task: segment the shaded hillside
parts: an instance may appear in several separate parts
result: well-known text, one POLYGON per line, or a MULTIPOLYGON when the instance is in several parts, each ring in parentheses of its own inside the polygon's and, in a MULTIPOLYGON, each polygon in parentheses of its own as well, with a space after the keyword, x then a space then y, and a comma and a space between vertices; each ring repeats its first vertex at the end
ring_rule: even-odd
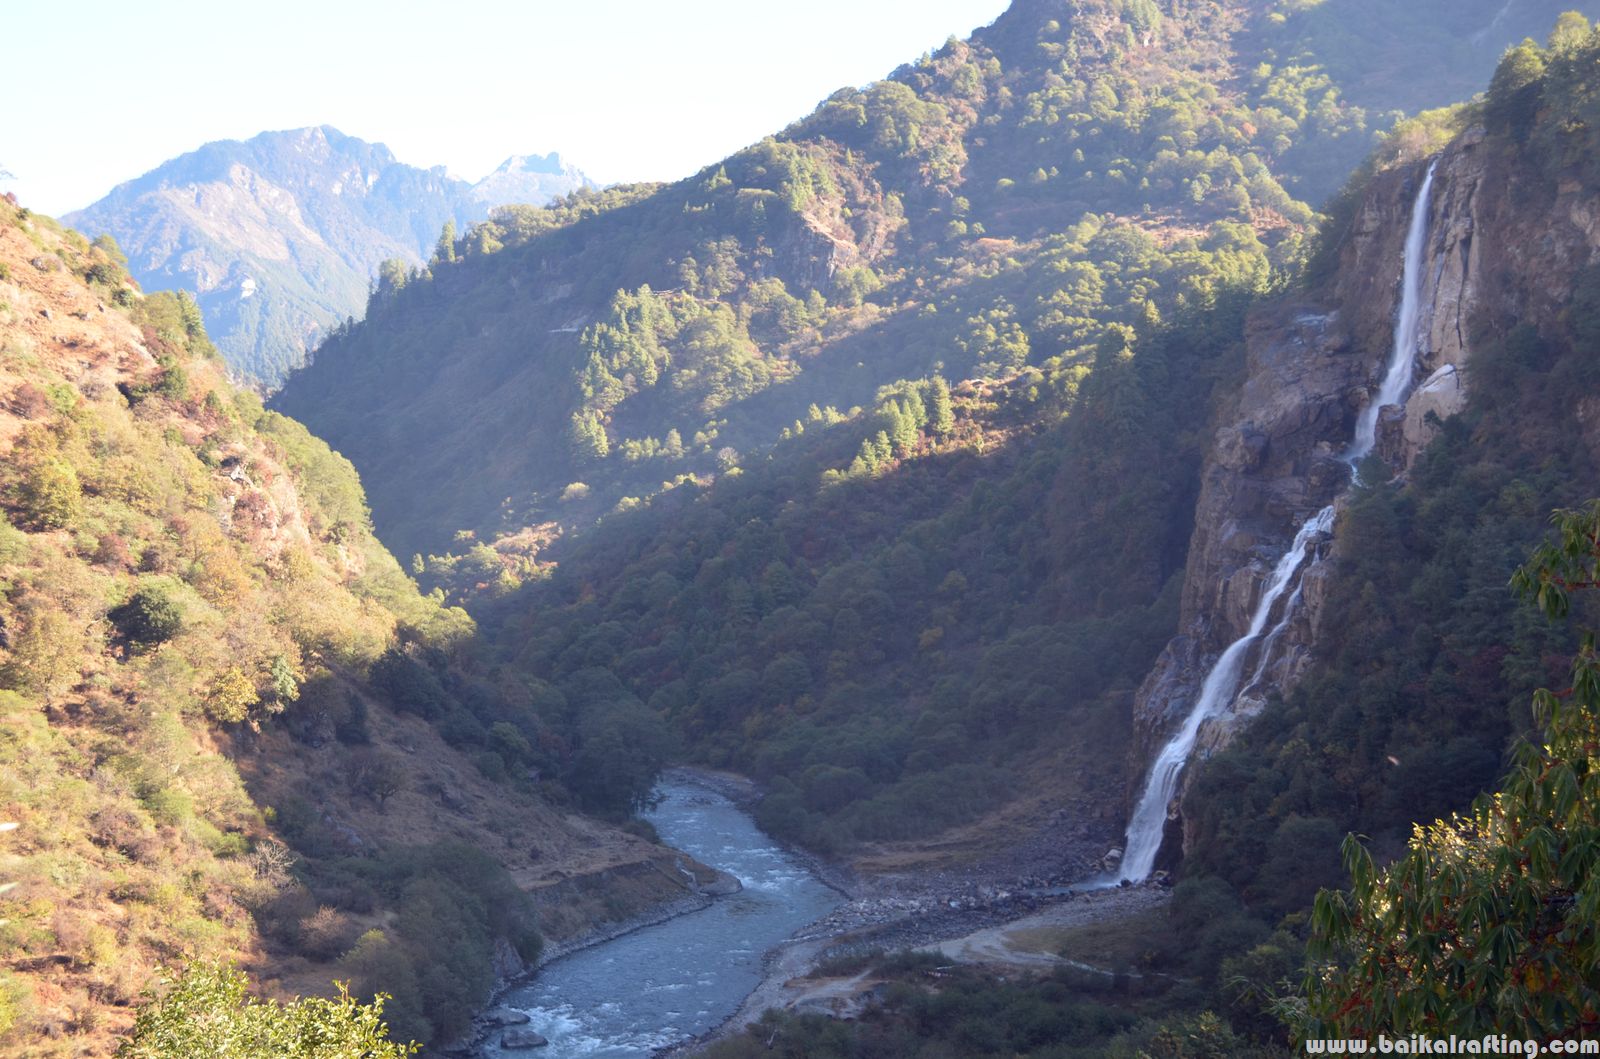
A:
POLYGON ((1384 151, 1359 173, 1316 279, 1252 314, 1243 384, 1218 391, 1220 428, 1205 459, 1206 477, 1237 475, 1236 507, 1220 514, 1202 502, 1189 569, 1215 575, 1213 622, 1233 621, 1286 543, 1264 531, 1269 520, 1309 514, 1327 499, 1294 483, 1296 476, 1337 492, 1349 479, 1326 435, 1346 439, 1390 330, 1407 217, 1429 164, 1437 162, 1417 363, 1423 384, 1409 407, 1388 409, 1378 451, 1340 510, 1333 546, 1305 590, 1312 639, 1298 642, 1299 682, 1217 723, 1182 802, 1182 876, 1161 919, 1013 935, 1016 942, 1146 974, 1139 988, 1124 990, 1067 966, 1041 982, 997 984, 902 959, 855 961, 884 997, 882 1008, 852 1023, 800 1014, 773 1015, 712 1054, 923 1055, 954 1042, 963 1055, 1288 1056, 1301 1047, 1289 1034, 1399 1039, 1494 1032, 1543 1041, 1592 1033, 1597 965, 1592 934, 1595 716, 1592 638, 1537 613, 1514 595, 1514 572, 1533 555, 1525 581, 1551 616, 1593 625, 1595 507, 1564 517, 1551 547, 1550 508, 1583 503, 1596 489, 1600 442, 1595 426, 1599 168, 1593 102, 1600 29, 1563 15, 1547 47, 1523 46, 1506 55, 1482 104, 1457 108, 1416 139, 1424 153, 1384 151), (1229 416, 1262 411, 1239 392, 1279 399, 1284 415, 1252 421, 1253 439, 1229 416), (1255 571, 1216 569, 1206 539, 1254 556, 1255 571), (1307 914, 1320 885, 1351 885, 1352 894, 1320 897, 1312 927, 1307 914), (1344 363, 1325 389, 1306 384, 1330 359, 1344 363), (1440 396, 1441 378, 1464 385, 1460 401, 1440 396), (1339 854, 1347 830, 1370 848, 1339 854), (1161 994, 1163 974, 1183 975, 1183 985, 1161 994))
POLYGON ((1393 4, 1378 0, 1278 0, 1252 36, 1251 47, 1276 69, 1317 64, 1351 103, 1373 110, 1415 112, 1481 93, 1505 48, 1526 38, 1543 39, 1563 10, 1594 11, 1586 5, 1549 0, 1468 0, 1452 4, 1393 4))
POLYGON ((447 176, 442 166, 423 170, 398 162, 389 150, 326 126, 260 134, 249 140, 212 142, 115 188, 107 197, 65 219, 92 235, 110 233, 128 256, 130 271, 145 289, 192 291, 227 363, 247 380, 275 387, 333 327, 359 312, 381 262, 394 258, 413 266, 428 260, 446 222, 462 227, 505 202, 543 203, 591 182, 555 156, 543 159, 514 157, 478 186, 447 176))
MULTIPOLYGON (((691 899, 667 851, 571 813, 567 789, 529 774, 518 755, 547 740, 514 680, 497 686, 458 663, 472 620, 420 593, 373 535, 356 472, 302 427, 229 385, 192 300, 169 293, 139 295, 109 249, 0 199, 0 820, 20 825, 0 836, 0 1051, 46 1056, 109 1055, 157 968, 204 956, 240 960, 268 992, 326 992, 335 977, 396 997, 387 1015, 398 1035, 437 1042, 460 1031, 495 981, 538 953, 543 932, 559 939, 665 901, 691 899), (452 751, 435 722, 451 711, 490 728, 495 742, 473 756, 452 751)), ((598 729, 609 714, 583 714, 598 729)))
MULTIPOLYGON (((1236 370, 1240 315, 1247 291, 1141 339, 1137 352, 1106 343, 1075 398, 991 385, 902 384, 885 390, 867 427, 816 420, 783 453, 701 491, 687 485, 542 553, 555 564, 524 588, 478 610, 500 658, 554 681, 602 668, 669 720, 694 759, 760 776, 773 785, 759 813, 765 828, 819 848, 859 852, 860 844, 927 838, 1044 790, 1051 808, 1029 807, 1008 838, 1038 840, 1036 814, 1072 805, 1049 871, 1077 872, 1114 837, 1116 808, 1097 797, 1119 783, 1126 754, 1126 702, 1173 623, 1184 532, 1192 515, 1192 478, 1212 388, 1236 370)), ((497 553, 486 548, 427 570, 460 585, 495 575, 497 553)))
MULTIPOLYGON (((575 196, 550 209, 507 211, 463 236, 454 261, 382 285, 364 322, 333 337, 276 403, 317 423, 373 480, 377 523, 429 583, 462 598, 503 595, 491 613, 500 660, 560 683, 594 669, 671 721, 689 754, 789 784, 767 806, 768 826, 827 846, 896 839, 964 823, 1034 788, 1017 770, 1048 770, 1072 799, 1123 770, 1125 729, 1113 723, 1176 611, 1163 589, 1182 564, 1214 388, 1237 379, 1241 308, 1298 269, 1312 211, 1282 187, 1371 142, 1365 114, 1309 65, 1246 78, 1241 52, 1278 23, 1273 6, 1024 2, 989 27, 862 90, 842 90, 793 127, 678 184, 575 196)), ((1418 41, 1419 64, 1454 61, 1444 35, 1418 41)))

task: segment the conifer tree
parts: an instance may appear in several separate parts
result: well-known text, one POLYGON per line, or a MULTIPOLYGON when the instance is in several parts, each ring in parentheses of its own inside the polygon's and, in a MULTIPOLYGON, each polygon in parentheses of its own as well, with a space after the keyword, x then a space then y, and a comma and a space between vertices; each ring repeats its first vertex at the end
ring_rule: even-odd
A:
POLYGON ((457 234, 454 219, 446 221, 442 229, 436 245, 434 259, 435 263, 449 263, 457 260, 455 245, 457 234))
POLYGON ((954 416, 949 385, 942 376, 935 375, 929 387, 927 404, 931 429, 939 437, 948 436, 954 428, 954 416))

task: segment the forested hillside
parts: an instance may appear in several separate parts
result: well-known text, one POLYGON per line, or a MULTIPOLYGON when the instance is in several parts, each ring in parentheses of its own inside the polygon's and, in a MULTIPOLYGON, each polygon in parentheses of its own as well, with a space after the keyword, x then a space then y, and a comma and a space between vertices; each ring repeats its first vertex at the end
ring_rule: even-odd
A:
MULTIPOLYGON (((1506 53, 1483 100, 1436 118, 1445 160, 1467 156, 1481 177, 1465 224, 1495 252, 1475 275, 1467 399, 1401 478, 1372 460, 1339 517, 1324 609, 1307 674, 1287 697, 1270 702, 1232 745, 1201 762, 1182 804, 1185 857, 1169 909, 1157 919, 1062 934, 1067 953, 1113 954, 1127 966, 1188 975, 1169 989, 1119 991, 1069 969, 1021 988, 963 976, 950 983, 914 959, 863 961, 885 983, 883 1008, 855 1024, 778 1014, 713 1055, 765 1055, 764 1042, 796 1055, 919 1055, 955 1040, 970 1055, 1279 1056, 1300 1038, 1499 1034, 1544 1041, 1592 1036, 1595 1024, 1595 689, 1593 640, 1596 512, 1593 502, 1600 445, 1593 424, 1597 292, 1590 207, 1600 193, 1592 99, 1600 31, 1579 15, 1563 15, 1544 47, 1529 42, 1506 53)), ((1383 151, 1353 179, 1349 197, 1383 196, 1383 169, 1427 166, 1383 151)), ((1348 226, 1354 210, 1330 224, 1328 262, 1368 234, 1348 226)), ((1318 271, 1288 305, 1317 305, 1341 277, 1318 271)))
MULTIPOLYGON (((1278 1055, 1295 1011, 1333 1025, 1359 1007, 1299 989, 1315 889, 1344 881, 1339 838, 1362 831, 1379 863, 1401 855, 1414 822, 1462 808, 1506 771, 1534 687, 1562 681, 1574 635, 1516 606, 1505 583, 1544 536, 1550 508, 1585 500, 1597 471, 1595 223, 1594 27, 1542 0, 1019 0, 995 23, 860 89, 842 88, 790 127, 675 184, 579 190, 546 207, 511 207, 439 236, 426 266, 384 262, 362 321, 339 325, 266 410, 226 384, 192 300, 136 290, 117 251, 7 206, 1 228, 0 703, 14 715, 0 738, 4 874, 0 1031, 50 1041, 45 1055, 104 1050, 156 963, 200 954, 240 960, 276 993, 311 992, 338 974, 392 993, 395 1033, 440 1044, 461 1030, 494 981, 557 939, 683 894, 661 848, 573 812, 627 820, 670 759, 730 768, 759 780, 764 828, 868 872, 944 872, 1029 846, 995 871, 1079 882, 1113 858, 1147 754, 1133 737, 1135 692, 1178 627, 1198 528, 1230 533, 1258 575, 1284 543, 1256 523, 1195 526, 1204 475, 1222 459, 1257 460, 1274 440, 1228 429, 1266 341, 1311 356, 1307 331, 1367 313, 1337 349, 1345 379, 1291 424, 1306 445, 1295 474, 1343 491, 1351 473, 1332 445, 1371 396, 1359 369, 1390 341, 1392 290, 1351 246, 1381 244, 1434 157, 1472 158, 1471 247, 1517 245, 1471 277, 1479 314, 1457 319, 1467 403, 1425 420, 1432 444, 1396 460, 1400 423, 1338 512, 1298 681, 1210 747, 1181 800, 1182 870, 1166 908, 1055 940, 1093 946, 1141 978, 1060 972, 1019 986, 922 960, 847 953, 836 968, 884 982, 880 1010, 858 1025, 778 1016, 724 1054, 1278 1055), (420 591, 379 542, 411 559, 420 591)), ((1355 898, 1318 913, 1326 986, 1346 967, 1393 967, 1328 910, 1384 899, 1359 857, 1355 898)), ((1286 525, 1312 497, 1300 480, 1260 502, 1286 525)), ((1206 589, 1248 611, 1257 582, 1231 575, 1206 589)))
POLYGON ((593 192, 546 211, 507 210, 469 232, 425 273, 388 272, 362 325, 333 337, 277 400, 364 469, 381 529, 399 553, 444 553, 460 530, 484 540, 530 528, 540 540, 685 480, 752 465, 807 422, 811 404, 826 417, 872 412, 876 390, 904 378, 1050 378, 1059 390, 1083 375, 1108 324, 1141 325, 1181 305, 1205 305, 1219 285, 1264 283, 1271 269, 1292 266, 1313 206, 1336 188, 1401 106, 1441 105, 1458 97, 1447 88, 1418 88, 1384 107, 1369 84, 1378 58, 1350 33, 1352 24, 1411 43, 1380 72, 1415 86, 1485 82, 1499 49, 1530 25, 1545 30, 1560 5, 1527 2, 1496 24, 1496 4, 1212 4, 1027 0, 968 41, 956 41, 864 90, 843 89, 784 132, 675 185, 593 192), (1365 86, 1361 100, 1347 98, 1335 74, 1346 69, 1365 86))
MULTIPOLYGON (((1344 19, 1328 4, 1282 10, 1098 7, 1052 21, 1044 5, 1018 5, 994 27, 860 93, 841 93, 790 131, 679 186, 620 190, 541 214, 503 215, 463 244, 460 262, 375 298, 370 323, 334 340, 284 403, 319 415, 312 379, 372 396, 371 413, 320 412, 360 461, 417 467, 401 438, 411 415, 434 416, 456 477, 433 506, 393 503, 397 539, 444 547, 442 529, 467 528, 502 540, 423 562, 424 577, 479 604, 504 661, 556 680, 601 681, 671 720, 688 755, 768 779, 763 824, 823 849, 848 850, 945 831, 1041 788, 1056 803, 1088 808, 1120 775, 1128 738, 1123 704, 1172 627, 1199 462, 1209 443, 1210 397, 1238 384, 1244 309, 1295 280, 1312 214, 1289 190, 1330 192, 1369 147, 1372 116, 1325 93, 1349 77, 1353 99, 1381 100, 1386 79, 1430 83, 1360 41, 1407 39, 1407 62, 1458 68, 1506 13, 1453 6, 1431 34, 1392 7, 1344 19), (475 438, 515 402, 518 425, 484 458, 451 448, 443 407, 476 399, 475 438), (1218 84, 1219 41, 1327 58, 1321 71, 1293 64, 1218 84), (1228 131, 1273 129, 1269 102, 1297 89, 1317 101, 1267 143, 1228 131), (356 429, 384 438, 363 455, 356 429)), ((1476 280, 1505 285, 1496 306, 1549 303, 1519 290, 1572 290, 1570 311, 1471 320, 1472 396, 1402 482, 1365 485, 1347 505, 1311 673, 1237 743, 1201 768, 1185 802, 1189 854, 1168 927, 1147 936, 1141 960, 1196 976, 1200 988, 1155 1009, 1222 1009, 1222 1021, 1135 1026, 1149 1008, 1048 1009, 1127 1051, 1188 1039, 1234 1054, 1281 1036, 1261 994, 1228 985, 1233 975, 1281 991, 1300 974, 1305 911, 1317 886, 1340 881, 1339 838, 1348 829, 1373 835, 1380 858, 1398 851, 1413 822, 1462 808, 1503 771, 1535 686, 1558 682, 1570 640, 1517 607, 1505 585, 1556 505, 1580 501, 1594 475, 1583 394, 1589 279, 1534 257, 1476 280)), ((1356 202, 1378 168, 1412 164, 1482 121, 1499 200, 1528 219, 1549 213, 1557 189, 1590 188, 1584 69, 1594 36, 1585 21, 1562 20, 1550 47, 1513 50, 1483 104, 1402 122, 1334 207, 1311 283, 1328 284, 1356 202)), ((897 1055, 958 1025, 913 987, 866 1037, 897 1055)), ((1034 1000, 1002 992, 1018 1032, 974 1036, 984 1052, 1049 1046, 1034 1000)), ((858 1035, 797 1023, 782 1037, 845 1050, 858 1035)), ((1448 102, 1405 95, 1407 108, 1448 102)))
POLYGON ((1126 700, 1175 620, 1171 575, 1180 566, 1196 449, 1208 390, 1230 371, 1245 294, 1233 293, 1198 320, 1153 332, 1135 357, 1125 344, 1105 340, 1075 401, 977 384, 949 391, 942 379, 885 389, 863 452, 859 429, 817 421, 784 455, 717 482, 700 500, 678 491, 644 509, 616 516, 560 553, 559 566, 482 612, 506 660, 549 679, 602 667, 673 723, 691 757, 763 777, 774 784, 759 816, 766 828, 822 849, 846 849, 857 841, 924 837, 966 821, 1029 790, 1033 770, 1048 771, 1051 795, 1093 805, 1099 793, 1119 784, 1127 730, 1126 700), (1141 423, 1171 423, 1176 444, 1165 452, 1147 437, 1141 423))
MULTIPOLYGON (((686 894, 654 861, 669 852, 569 812, 586 795, 528 772, 523 759, 543 732, 518 681, 499 684, 467 666, 460 651, 474 629, 466 614, 421 593, 374 536, 356 471, 303 428, 230 385, 190 298, 138 292, 113 250, 0 199, 0 796, 0 906, 0 1052, 38 1056, 109 1055, 159 968, 207 958, 240 962, 268 994, 329 993, 336 977, 362 995, 393 994, 386 1017, 400 1040, 444 1041, 463 1030, 496 979, 539 953, 542 932, 558 939, 686 894), (453 752, 433 723, 456 713, 488 728, 489 746, 471 757, 453 752)), ((618 736, 619 721, 596 706, 579 712, 586 730, 633 744, 608 773, 626 803, 629 761, 653 775, 649 739, 618 736)), ((610 754, 575 740, 572 754, 610 754)))
MULTIPOLYGON (((1375 856, 1387 861, 1410 839, 1413 825, 1460 812, 1507 770, 1515 744, 1535 731, 1531 694, 1538 687, 1564 687, 1575 637, 1518 600, 1508 587, 1515 571, 1546 537, 1552 508, 1580 506, 1596 492, 1600 443, 1590 419, 1598 376, 1594 353, 1600 278, 1593 266, 1562 260, 1557 239, 1542 245, 1529 236, 1518 261, 1490 260, 1478 281, 1498 310, 1472 320, 1467 407, 1447 421, 1406 478, 1359 487, 1339 525, 1337 565, 1310 673, 1280 706, 1266 711, 1237 744, 1206 762, 1184 804, 1193 821, 1187 872, 1234 895, 1267 921, 1303 906, 1314 888, 1343 877, 1332 850, 1347 831, 1367 836, 1375 856), (1326 852, 1312 871, 1302 851, 1312 843, 1326 852)), ((1460 126, 1483 128, 1486 178, 1477 216, 1514 219, 1529 231, 1568 215, 1569 204, 1600 196, 1594 148, 1600 125, 1590 107, 1600 36, 1582 17, 1565 16, 1545 48, 1530 43, 1507 53, 1482 104, 1456 116, 1460 126)))
MULTIPOLYGON (((1495 5, 1448 5, 1425 32, 1407 11, 1369 5, 1030 3, 863 90, 841 90, 791 128, 678 184, 580 194, 546 210, 499 210, 419 272, 388 271, 364 322, 335 335, 276 399, 364 469, 384 536, 454 600, 501 598, 489 614, 499 658, 555 683, 603 670, 614 697, 669 718, 688 755, 781 781, 763 811, 768 827, 828 848, 943 830, 1011 800, 1043 774, 1057 799, 1093 801, 1126 767, 1126 699, 1171 631, 1213 388, 1237 377, 1244 310, 1297 273, 1315 215, 1301 196, 1330 193, 1392 115, 1371 107, 1380 63, 1349 27, 1412 40, 1408 70, 1478 68, 1481 83, 1512 26, 1495 5), (1339 71, 1360 82, 1365 104, 1344 97, 1339 71)), ((1095 838, 1113 838, 1119 811, 1101 802, 1095 838)), ((1414 122, 1390 136, 1390 150, 1418 150, 1414 122)), ((483 732, 460 728, 462 745, 482 745, 483 732)), ((1400 106, 1445 103, 1408 94, 1400 106)))

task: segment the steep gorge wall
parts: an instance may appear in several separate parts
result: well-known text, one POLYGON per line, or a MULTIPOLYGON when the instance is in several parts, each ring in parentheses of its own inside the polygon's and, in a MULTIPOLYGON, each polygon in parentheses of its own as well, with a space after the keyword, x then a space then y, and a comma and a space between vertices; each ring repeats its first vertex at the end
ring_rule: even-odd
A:
MULTIPOLYGON (((1195 702, 1200 685, 1221 651, 1245 633, 1273 566, 1303 521, 1342 494, 1350 478, 1341 456, 1351 439, 1357 414, 1376 388, 1392 347, 1407 223, 1427 164, 1415 163, 1385 171, 1372 179, 1338 251, 1336 275, 1322 288, 1263 307, 1248 322, 1246 379, 1218 416, 1214 441, 1205 463, 1185 576, 1179 630, 1135 696, 1134 798, 1146 780, 1147 764, 1195 702)), ((1454 141, 1439 157, 1430 207, 1413 391, 1404 406, 1386 408, 1380 417, 1377 452, 1398 473, 1407 470, 1437 429, 1436 422, 1465 407, 1473 336, 1501 332, 1522 320, 1541 327, 1558 321, 1575 275, 1600 257, 1600 204, 1574 181, 1552 185, 1473 129, 1454 141)), ((1322 560, 1306 572, 1297 613, 1261 669, 1261 678, 1199 732, 1197 758, 1228 744, 1271 697, 1292 687, 1310 666, 1327 587, 1338 572, 1338 526, 1322 560)))

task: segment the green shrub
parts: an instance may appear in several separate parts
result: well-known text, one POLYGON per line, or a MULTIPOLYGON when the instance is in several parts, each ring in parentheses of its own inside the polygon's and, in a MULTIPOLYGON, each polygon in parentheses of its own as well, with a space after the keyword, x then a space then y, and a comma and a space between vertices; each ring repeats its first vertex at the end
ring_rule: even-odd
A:
POLYGON ((212 963, 191 965, 172 983, 164 996, 147 1004, 138 1014, 131 1037, 117 1050, 118 1059, 329 1059, 343 1057, 366 1059, 395 1059, 415 1053, 416 1045, 391 1043, 381 1015, 386 998, 379 994, 370 1005, 359 1003, 340 986, 337 999, 303 998, 284 1004, 249 997, 244 973, 212 963))
POLYGON ((25 983, 6 972, 0 971, 0 1040, 27 1020, 30 992, 25 983))
POLYGON ((25 525, 33 529, 45 531, 65 528, 75 523, 81 512, 82 492, 77 473, 70 463, 58 457, 46 457, 25 468, 14 493, 25 525))
POLYGON ((428 719, 438 716, 446 706, 446 695, 438 680, 428 668, 399 648, 390 648, 372 666, 370 676, 373 686, 388 696, 395 707, 401 711, 416 713, 428 719))
POLYGON ((190 386, 189 376, 183 365, 173 358, 163 358, 162 363, 164 370, 153 389, 162 396, 172 400, 183 400, 188 397, 190 386))
POLYGON ((259 701, 259 693, 254 681, 238 666, 229 666, 213 682, 205 702, 206 713, 219 723, 238 724, 247 718, 250 709, 259 701))
POLYGON ((180 632, 183 626, 182 614, 176 603, 159 587, 151 585, 140 588, 127 602, 109 612, 108 617, 123 638, 136 647, 147 648, 170 640, 180 632))

